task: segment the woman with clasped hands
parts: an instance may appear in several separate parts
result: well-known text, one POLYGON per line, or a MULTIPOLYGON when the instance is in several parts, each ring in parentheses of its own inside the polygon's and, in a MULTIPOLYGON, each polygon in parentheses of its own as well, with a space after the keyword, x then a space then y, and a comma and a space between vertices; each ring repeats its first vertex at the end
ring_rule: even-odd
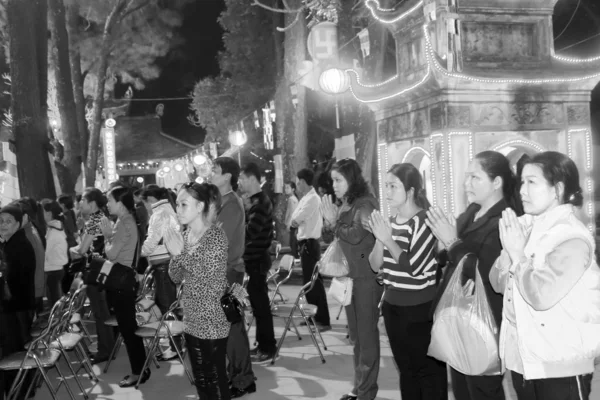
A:
POLYGON ((185 340, 189 354, 196 387, 201 400, 227 400, 231 399, 226 366, 226 348, 230 325, 221 307, 220 300, 227 287, 226 275, 228 242, 225 232, 215 224, 217 211, 220 207, 221 199, 219 190, 215 185, 207 184, 190 183, 182 186, 177 197, 177 216, 180 224, 188 226, 183 235, 171 228, 167 229, 164 238, 165 245, 172 256, 169 267, 169 275, 174 283, 179 284, 185 280, 182 298, 184 318, 185 340))
MULTIPOLYGON (((464 262, 462 282, 468 289, 476 280, 476 264, 483 282, 487 299, 497 325, 501 324, 502 308, 502 296, 494 291, 488 277, 493 264, 500 254, 501 246, 498 230, 498 224, 502 211, 515 204, 515 189, 516 181, 507 158, 500 153, 493 151, 485 151, 477 154, 468 167, 464 187, 470 205, 456 220, 451 216, 446 216, 440 209, 428 209, 426 223, 445 249, 437 256, 441 260, 446 259, 447 269, 439 289, 435 305, 446 288, 454 269, 466 254, 471 253, 475 255, 478 262, 464 262)), ((452 367, 450 371, 454 396, 459 400, 504 400, 503 375, 472 376, 463 374, 452 367)), ((469 257, 468 261, 475 260, 475 257, 469 257)))
POLYGON ((351 341, 354 345, 354 366, 355 372, 352 391, 342 396, 340 400, 373 400, 379 391, 377 383, 380 357, 380 346, 378 325, 379 313, 378 305, 384 289, 376 282, 377 274, 370 268, 369 257, 375 244, 375 238, 371 232, 368 223, 371 213, 378 208, 377 201, 370 192, 359 165, 355 160, 346 159, 337 162, 332 168, 331 173, 335 195, 343 201, 339 212, 329 195, 324 196, 322 202, 322 212, 329 224, 334 227, 335 235, 349 264, 349 277, 353 279, 353 286, 351 304, 345 307, 351 341))
POLYGON ((577 167, 570 158, 558 152, 545 152, 537 154, 525 162, 522 174, 521 194, 525 215, 519 218, 510 210, 504 210, 499 227, 503 250, 490 274, 490 280, 497 291, 504 294, 503 320, 500 337, 500 355, 504 367, 511 371, 513 384, 519 400, 589 400, 594 363, 600 344, 600 272, 594 256, 595 242, 588 229, 575 215, 575 207, 580 207, 583 202, 577 167))

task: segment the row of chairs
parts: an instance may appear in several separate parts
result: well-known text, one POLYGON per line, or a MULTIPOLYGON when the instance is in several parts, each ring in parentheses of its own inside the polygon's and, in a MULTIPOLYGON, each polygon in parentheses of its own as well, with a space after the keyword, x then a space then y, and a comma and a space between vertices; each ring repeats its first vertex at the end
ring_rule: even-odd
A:
POLYGON ((58 399, 58 392, 61 386, 64 385, 71 399, 75 400, 75 396, 59 366, 59 361, 62 357, 85 399, 89 398, 79 378, 79 371, 83 368, 87 373, 90 380, 95 383, 99 380, 94 372, 88 355, 89 351, 85 342, 84 333, 78 333, 80 322, 72 322, 75 314, 79 313, 83 307, 86 296, 86 286, 82 286, 64 296, 54 304, 49 316, 47 325, 38 332, 32 332, 33 339, 26 346, 26 350, 12 354, 0 361, 0 371, 18 371, 10 389, 7 399, 14 400, 21 397, 25 390, 25 398, 29 397, 33 390, 41 385, 42 381, 46 384, 53 399, 58 399), (49 375, 50 370, 56 370, 60 382, 55 386, 49 375), (74 369, 72 361, 67 353, 74 353, 79 364, 78 368, 74 369))

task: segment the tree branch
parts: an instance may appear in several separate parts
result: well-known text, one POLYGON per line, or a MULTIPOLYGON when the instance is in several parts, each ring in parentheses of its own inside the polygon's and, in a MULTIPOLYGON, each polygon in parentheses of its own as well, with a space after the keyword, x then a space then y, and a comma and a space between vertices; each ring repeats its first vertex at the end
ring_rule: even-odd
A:
POLYGON ((141 3, 137 6, 133 8, 129 8, 133 3, 136 0, 130 0, 130 2, 128 6, 123 10, 123 14, 121 15, 120 20, 124 19, 135 12, 145 7, 150 4, 150 0, 147 0, 141 3))
POLYGON ((291 14, 297 13, 297 14, 303 11, 305 7, 301 7, 301 8, 295 10, 289 9, 280 9, 268 6, 259 2, 259 0, 253 0, 252 6, 258 6, 270 11, 278 13, 291 14))
POLYGON ((295 17, 294 21, 287 26, 283 28, 277 27, 277 31, 281 32, 285 32, 291 29, 299 22, 300 18, 301 12, 298 12, 295 17))

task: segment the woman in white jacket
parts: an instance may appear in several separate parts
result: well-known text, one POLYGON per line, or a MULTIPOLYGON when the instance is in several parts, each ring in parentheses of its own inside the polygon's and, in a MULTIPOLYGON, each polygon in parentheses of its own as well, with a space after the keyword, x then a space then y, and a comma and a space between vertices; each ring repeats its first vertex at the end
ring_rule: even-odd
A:
POLYGON ((490 281, 497 292, 504 293, 503 319, 500 336, 500 355, 504 367, 511 371, 513 383, 519 400, 589 400, 594 362, 600 346, 600 272, 594 256, 595 242, 588 229, 575 215, 575 207, 580 207, 583 202, 577 167, 570 158, 558 152, 545 152, 537 154, 525 162, 522 174, 521 194, 525 215, 519 219, 510 208, 504 211, 499 227, 503 250, 490 273, 490 281))
POLYGON ((62 207, 56 201, 49 199, 44 199, 41 203, 44 213, 44 218, 47 224, 45 259, 45 265, 44 267, 46 282, 47 297, 51 305, 60 299, 63 294, 62 289, 62 281, 64 273, 64 266, 69 262, 67 238, 64 228, 64 219, 62 207))

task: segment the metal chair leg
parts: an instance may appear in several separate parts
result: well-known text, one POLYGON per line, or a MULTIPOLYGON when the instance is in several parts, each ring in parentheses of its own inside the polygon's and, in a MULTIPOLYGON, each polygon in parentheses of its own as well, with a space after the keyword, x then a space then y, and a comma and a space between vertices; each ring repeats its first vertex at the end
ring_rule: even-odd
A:
POLYGON ((93 367, 82 342, 79 342, 74 349, 79 359, 81 364, 86 371, 89 377, 92 382, 98 382, 98 378, 96 374, 93 370, 93 367))
MULTIPOLYGON (((318 342, 315 334, 313 330, 311 328, 310 332, 313 342, 317 348, 318 352, 319 352, 322 363, 325 363, 326 361, 321 350, 320 346, 318 342)), ((314 319, 311 315, 310 319, 314 327, 314 329, 317 333, 323 343, 324 347, 324 350, 328 350, 324 342, 319 330, 315 323, 314 319)))
POLYGON ((112 350, 103 372, 107 374, 109 367, 112 362, 112 360, 116 357, 117 353, 121 346, 123 341, 123 336, 119 333, 112 350))
POLYGON ((290 314, 290 318, 287 320, 285 328, 283 332, 282 336, 278 342, 276 351, 271 361, 271 365, 274 365, 278 354, 282 346, 284 340, 291 323, 292 323, 292 315, 293 317, 295 311, 298 306, 299 305, 295 304, 290 314))
POLYGON ((158 330, 157 333, 153 338, 149 346, 146 346, 147 351, 147 355, 145 359, 142 371, 138 377, 138 379, 136 383, 135 388, 138 389, 142 378, 147 367, 150 359, 151 357, 154 361, 155 360, 154 351, 155 353, 157 346, 158 348, 159 340, 158 330))
MULTIPOLYGON (((53 365, 56 370, 62 382, 65 386, 72 400, 75 400, 75 396, 67 382, 65 377, 58 365, 58 361, 53 365)), ((40 371, 49 388, 53 388, 50 381, 43 368, 40 368, 40 371)), ((83 392, 85 397, 87 400, 87 394, 84 390, 83 392)), ((53 394, 53 398, 57 398, 54 396, 53 394)), ((59 386, 56 391, 58 391, 59 386)))
MULTIPOLYGON (((302 336, 301 336, 297 327, 295 323, 294 318, 291 318, 291 323, 294 328, 296 334, 298 338, 298 340, 302 340, 302 336)), ((309 328, 310 330, 310 327, 309 328)))
POLYGON ((73 375, 73 377, 77 385, 83 394, 84 398, 87 400, 88 396, 80 381, 77 373, 74 369, 71 362, 70 357, 68 357, 67 351, 61 346, 63 345, 59 345, 61 354, 63 357, 66 363, 68 368, 73 375))

